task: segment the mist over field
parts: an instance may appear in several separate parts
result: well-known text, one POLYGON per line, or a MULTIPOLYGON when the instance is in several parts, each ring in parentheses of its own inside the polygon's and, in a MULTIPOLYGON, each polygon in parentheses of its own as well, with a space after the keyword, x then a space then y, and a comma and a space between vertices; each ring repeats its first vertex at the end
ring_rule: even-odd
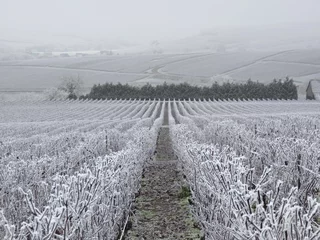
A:
POLYGON ((297 240, 320 240, 320 0, 84 0, 0 0, 0 240, 38 240, 42 239, 97 240, 179 239, 208 240, 264 240, 284 239, 297 240))
POLYGON ((319 36, 317 29, 320 20, 318 12, 320 2, 313 0, 301 1, 297 0, 269 1, 261 1, 247 0, 241 1, 203 0, 199 2, 178 0, 150 1, 145 0, 131 1, 126 0, 114 1, 103 1, 99 0, 91 1, 77 0, 64 1, 60 0, 51 2, 38 0, 24 1, 17 1, 1 0, 0 17, 1 43, 5 45, 36 44, 76 45, 97 44, 96 48, 103 43, 112 47, 143 44, 148 44, 152 41, 157 40, 163 42, 184 39, 191 36, 207 35, 216 36, 219 41, 226 43, 232 39, 236 41, 242 40, 247 43, 257 41, 266 42, 268 36, 270 43, 279 40, 294 43, 304 40, 308 41, 313 37, 319 36))
POLYGON ((149 1, 145 0, 95 1, 42 1, 38 0, 24 1, 0 0, 0 91, 19 92, 42 91, 48 88, 57 86, 63 77, 79 75, 84 81, 84 88, 88 91, 93 84, 109 82, 129 83, 134 85, 188 82, 194 85, 210 85, 215 82, 221 83, 227 81, 244 82, 249 79, 265 83, 278 79, 288 77, 293 78, 299 87, 299 94, 303 96, 309 80, 320 77, 320 17, 318 13, 320 2, 313 0, 302 1, 294 0, 272 1, 236 0, 224 1, 220 0, 186 1, 149 1))

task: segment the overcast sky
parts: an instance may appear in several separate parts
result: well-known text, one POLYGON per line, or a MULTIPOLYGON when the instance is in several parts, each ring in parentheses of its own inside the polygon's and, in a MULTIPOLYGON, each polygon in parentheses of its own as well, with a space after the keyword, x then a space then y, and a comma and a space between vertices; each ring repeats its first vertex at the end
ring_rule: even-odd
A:
POLYGON ((44 36, 55 34, 67 34, 93 38, 110 37, 114 39, 150 40, 155 39, 173 39, 199 33, 202 29, 208 29, 219 26, 243 26, 252 25, 309 22, 320 22, 320 0, 314 0, 112 0, 0 0, 0 39, 5 39, 14 36, 20 36, 29 37, 33 35, 44 36))

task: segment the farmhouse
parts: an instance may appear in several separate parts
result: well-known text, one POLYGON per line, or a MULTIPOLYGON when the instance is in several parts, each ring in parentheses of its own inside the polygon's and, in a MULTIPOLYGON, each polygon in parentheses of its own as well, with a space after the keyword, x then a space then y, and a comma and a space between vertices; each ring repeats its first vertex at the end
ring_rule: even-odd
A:
POLYGON ((310 80, 310 81, 307 88, 306 93, 306 99, 316 100, 320 100, 320 80, 310 80))
POLYGON ((69 57, 71 56, 67 53, 62 53, 61 52, 60 57, 69 57))

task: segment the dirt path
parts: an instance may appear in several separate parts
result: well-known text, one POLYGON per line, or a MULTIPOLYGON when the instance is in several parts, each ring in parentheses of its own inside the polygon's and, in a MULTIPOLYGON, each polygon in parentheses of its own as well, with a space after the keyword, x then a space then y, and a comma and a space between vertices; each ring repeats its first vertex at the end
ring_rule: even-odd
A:
POLYGON ((128 224, 131 228, 127 233, 125 239, 127 240, 172 239, 182 239, 184 240, 205 239, 200 237, 201 233, 197 227, 190 213, 188 198, 190 194, 188 189, 183 183, 181 174, 177 171, 177 161, 173 151, 169 134, 169 127, 165 125, 161 128, 159 135, 156 150, 155 159, 146 165, 141 183, 140 195, 136 199, 133 210, 134 214, 132 215, 128 224))

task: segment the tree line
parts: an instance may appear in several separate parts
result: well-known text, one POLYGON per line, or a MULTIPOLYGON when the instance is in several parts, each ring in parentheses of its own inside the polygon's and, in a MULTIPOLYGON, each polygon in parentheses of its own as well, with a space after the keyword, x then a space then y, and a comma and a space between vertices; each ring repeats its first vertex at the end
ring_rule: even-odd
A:
POLYGON ((161 85, 153 86, 148 83, 141 87, 133 86, 126 84, 117 84, 109 83, 94 85, 89 94, 80 96, 80 99, 182 99, 201 99, 222 100, 226 99, 243 100, 266 99, 283 99, 288 100, 297 99, 297 89, 292 79, 287 78, 284 80, 275 80, 267 85, 249 80, 245 83, 224 83, 221 85, 216 82, 210 86, 194 86, 187 83, 175 84, 167 84, 166 82, 161 85))

